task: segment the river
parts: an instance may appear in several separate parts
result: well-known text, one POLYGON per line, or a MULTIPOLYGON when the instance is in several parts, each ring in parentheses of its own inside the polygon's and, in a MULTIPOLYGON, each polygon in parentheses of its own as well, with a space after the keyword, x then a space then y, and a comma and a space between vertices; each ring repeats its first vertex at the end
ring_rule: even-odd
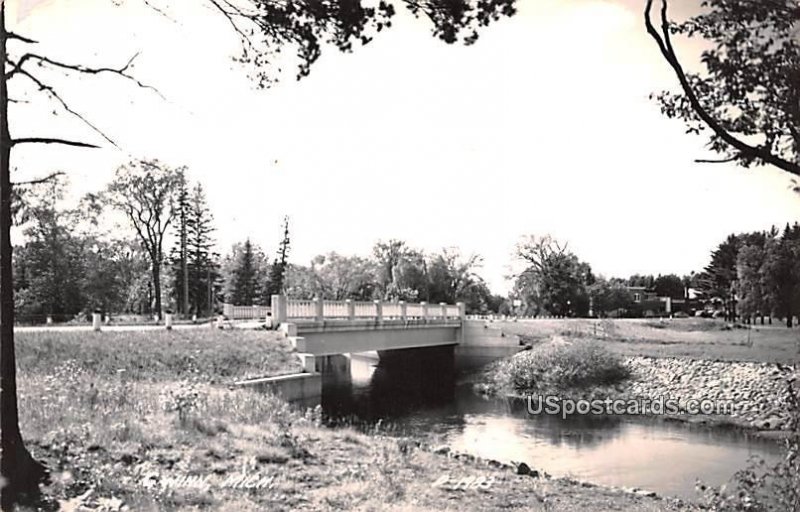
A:
POLYGON ((323 413, 329 422, 371 426, 380 421, 381 428, 390 432, 424 438, 476 456, 508 462, 525 462, 531 467, 555 476, 569 476, 599 484, 651 490, 665 496, 675 496, 687 499, 697 498, 695 483, 698 478, 711 485, 720 485, 729 479, 737 469, 745 468, 751 456, 759 456, 772 463, 781 456, 781 447, 778 443, 752 437, 737 431, 701 427, 640 417, 618 417, 572 416, 565 420, 558 417, 528 414, 524 403, 498 399, 488 399, 473 392, 468 375, 447 371, 416 361, 391 365, 379 364, 377 354, 353 354, 348 375, 330 375, 326 377, 322 400, 323 413))

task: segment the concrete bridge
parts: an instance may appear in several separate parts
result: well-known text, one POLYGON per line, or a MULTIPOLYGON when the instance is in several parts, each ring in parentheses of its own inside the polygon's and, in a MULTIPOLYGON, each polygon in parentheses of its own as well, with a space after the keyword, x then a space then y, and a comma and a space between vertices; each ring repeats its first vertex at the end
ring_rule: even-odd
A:
POLYGON ((519 338, 491 327, 487 321, 467 320, 464 303, 450 304, 439 304, 373 301, 369 302, 289 299, 275 294, 272 298, 272 321, 277 323, 296 349, 306 372, 317 372, 334 356, 352 353, 377 351, 382 359, 436 347, 449 347, 455 356, 457 365, 468 358, 475 364, 506 356, 521 349, 519 338))

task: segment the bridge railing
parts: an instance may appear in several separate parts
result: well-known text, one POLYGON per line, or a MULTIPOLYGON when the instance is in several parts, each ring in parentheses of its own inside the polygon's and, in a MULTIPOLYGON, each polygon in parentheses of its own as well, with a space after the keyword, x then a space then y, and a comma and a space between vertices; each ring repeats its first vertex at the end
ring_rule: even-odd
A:
POLYGON ((294 320, 312 320, 316 321, 331 320, 374 320, 378 321, 391 320, 438 321, 461 320, 466 319, 464 303, 450 304, 442 303, 438 304, 397 302, 371 301, 337 301, 317 299, 306 300, 296 299, 290 299, 281 295, 272 295, 272 322, 282 323, 294 320))

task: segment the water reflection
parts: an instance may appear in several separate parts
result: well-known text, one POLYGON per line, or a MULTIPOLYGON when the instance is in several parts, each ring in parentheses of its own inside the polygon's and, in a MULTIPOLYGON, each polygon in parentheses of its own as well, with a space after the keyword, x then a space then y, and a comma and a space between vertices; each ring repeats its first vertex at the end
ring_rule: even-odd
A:
POLYGON ((345 422, 370 426, 381 420, 384 425, 392 424, 399 433, 422 436, 437 436, 454 448, 483 457, 506 461, 522 461, 557 476, 568 475, 602 484, 651 489, 661 494, 695 498, 694 485, 697 477, 713 485, 722 484, 753 455, 760 455, 770 461, 778 460, 781 448, 777 443, 751 439, 738 432, 703 429, 639 418, 617 417, 571 416, 565 420, 552 416, 530 416, 524 401, 486 399, 473 393, 469 384, 458 384, 455 372, 442 369, 444 365, 403 357, 379 364, 377 353, 352 356, 349 374, 327 377, 322 398, 323 410, 330 423, 345 422))

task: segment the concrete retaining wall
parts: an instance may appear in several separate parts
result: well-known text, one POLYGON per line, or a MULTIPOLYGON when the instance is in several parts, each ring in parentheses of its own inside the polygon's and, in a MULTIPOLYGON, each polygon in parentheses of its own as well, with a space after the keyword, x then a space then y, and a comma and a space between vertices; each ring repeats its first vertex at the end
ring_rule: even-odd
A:
POLYGON ((311 400, 318 400, 322 394, 322 375, 318 373, 300 373, 273 377, 269 377, 246 380, 237 382, 236 385, 251 387, 261 391, 269 391, 281 397, 288 402, 307 402, 311 400))
POLYGON ((455 347, 456 367, 460 370, 474 368, 488 364, 495 360, 511 356, 522 349, 519 336, 504 332, 500 329, 492 326, 490 322, 479 320, 465 320, 462 329, 461 343, 455 347))

